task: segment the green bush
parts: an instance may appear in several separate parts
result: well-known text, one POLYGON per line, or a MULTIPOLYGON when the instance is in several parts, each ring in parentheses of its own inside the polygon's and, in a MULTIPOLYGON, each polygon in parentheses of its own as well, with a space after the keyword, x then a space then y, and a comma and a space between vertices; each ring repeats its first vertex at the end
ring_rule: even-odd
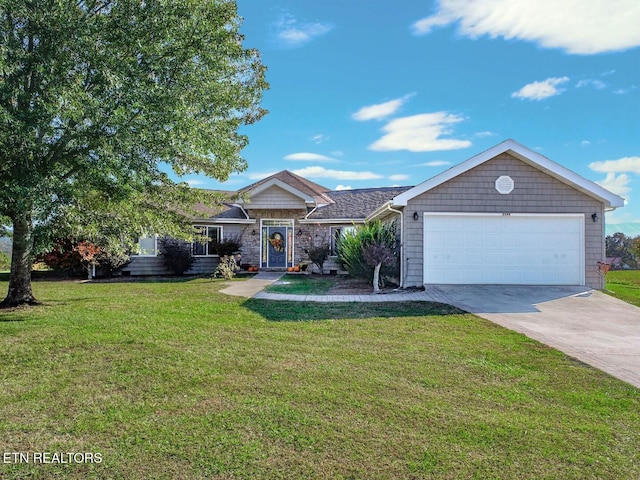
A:
POLYGON ((0 252, 0 271, 10 270, 11 263, 11 259, 10 258, 6 253, 2 252, 0 252))
POLYGON ((181 275, 188 271, 195 261, 195 259, 191 254, 191 244, 181 240, 174 239, 169 237, 166 237, 160 240, 160 248, 165 266, 178 275, 181 275))
POLYGON ((230 237, 218 242, 211 242, 211 250, 215 253, 221 256, 229 256, 233 255, 239 251, 242 247, 242 243, 239 237, 235 236, 234 237, 230 237))
POLYGON ((355 277, 364 278, 371 281, 374 274, 373 267, 369 265, 365 257, 364 253, 367 248, 373 245, 383 245, 389 248, 396 259, 393 267, 386 267, 382 272, 383 276, 395 272, 397 265, 397 247, 396 224, 395 223, 384 224, 378 220, 370 222, 340 238, 337 244, 338 259, 351 276, 355 277))
POLYGON ((104 272, 107 277, 111 277, 115 273, 119 271, 131 262, 131 260, 129 255, 123 247, 110 246, 100 251, 97 257, 97 261, 104 271, 104 272))

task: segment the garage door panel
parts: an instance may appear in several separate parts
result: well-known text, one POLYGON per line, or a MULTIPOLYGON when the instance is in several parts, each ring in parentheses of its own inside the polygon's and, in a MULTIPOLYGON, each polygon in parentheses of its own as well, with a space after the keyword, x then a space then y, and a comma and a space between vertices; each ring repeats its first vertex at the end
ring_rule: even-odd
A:
POLYGON ((444 283, 547 284, 584 284, 584 216, 572 215, 516 215, 504 216, 492 214, 434 214, 424 213, 424 283, 444 283))

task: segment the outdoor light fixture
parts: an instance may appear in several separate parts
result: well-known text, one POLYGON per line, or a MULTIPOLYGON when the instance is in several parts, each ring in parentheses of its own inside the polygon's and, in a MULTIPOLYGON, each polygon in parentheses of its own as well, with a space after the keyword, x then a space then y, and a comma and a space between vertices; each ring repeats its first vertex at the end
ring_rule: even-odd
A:
POLYGON ((251 234, 253 235, 251 236, 255 236, 256 235, 256 231, 257 230, 253 229, 251 234))
POLYGON ((591 216, 591 217, 593 221, 593 222, 597 222, 598 218, 598 217, 597 213, 593 213, 591 216))
POLYGON ((297 233, 297 236, 300 236, 298 237, 302 236, 303 233, 301 229, 299 229, 297 233))
POLYGON ((418 221, 419 217, 419 215, 417 211, 415 213, 414 211, 413 217, 414 221, 418 221))

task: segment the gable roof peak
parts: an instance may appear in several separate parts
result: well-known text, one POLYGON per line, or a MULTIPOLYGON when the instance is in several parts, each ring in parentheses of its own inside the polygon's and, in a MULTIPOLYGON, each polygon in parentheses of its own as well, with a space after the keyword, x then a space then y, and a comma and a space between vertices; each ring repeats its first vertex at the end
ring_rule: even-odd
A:
POLYGON ((313 182, 290 171, 285 169, 269 176, 241 189, 238 193, 243 194, 254 195, 274 185, 276 185, 299 196, 309 203, 314 202, 317 204, 328 204, 334 202, 326 193, 330 191, 328 188, 313 182))
POLYGON ((508 139, 452 167, 438 175, 397 196, 393 200, 394 205, 401 206, 407 206, 407 201, 432 189, 502 154, 507 153, 524 162, 546 173, 592 197, 596 198, 604 202, 606 208, 613 209, 624 205, 624 199, 561 165, 511 139, 508 139))

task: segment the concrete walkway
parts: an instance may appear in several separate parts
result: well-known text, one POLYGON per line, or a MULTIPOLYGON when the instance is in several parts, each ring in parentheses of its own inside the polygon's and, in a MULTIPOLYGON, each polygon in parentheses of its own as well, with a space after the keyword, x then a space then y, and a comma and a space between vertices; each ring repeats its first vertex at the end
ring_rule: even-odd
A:
POLYGON ((299 295, 268 293, 261 290, 278 280, 285 274, 277 272, 263 272, 244 282, 235 282, 220 292, 227 294, 260 299, 316 302, 383 302, 416 301, 436 302, 449 304, 532 338, 640 388, 640 308, 585 287, 567 286, 450 285, 428 285, 424 291, 400 291, 375 295, 299 295))
POLYGON ((273 283, 277 282, 285 274, 281 272, 262 272, 257 275, 243 282, 235 282, 220 291, 222 293, 230 295, 252 298, 287 301, 326 302, 388 302, 411 301, 427 301, 431 302, 438 301, 426 291, 401 291, 378 294, 342 295, 305 295, 283 294, 263 292, 262 290, 273 283))
POLYGON ((279 280, 284 274, 284 272, 261 272, 256 275, 246 280, 246 281, 230 283, 228 287, 220 290, 224 294, 249 298, 253 297, 269 285, 279 280))

